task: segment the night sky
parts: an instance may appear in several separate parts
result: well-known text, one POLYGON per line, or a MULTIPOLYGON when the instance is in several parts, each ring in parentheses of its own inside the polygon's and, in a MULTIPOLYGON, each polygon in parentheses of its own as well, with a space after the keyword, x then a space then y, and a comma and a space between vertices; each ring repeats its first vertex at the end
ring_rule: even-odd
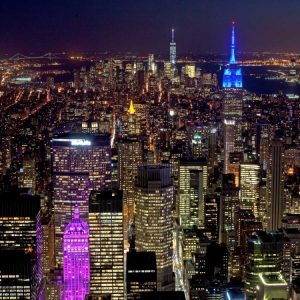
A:
POLYGON ((0 54, 21 52, 27 54, 31 52, 39 53, 44 52, 69 51, 73 53, 99 51, 122 52, 131 51, 139 54, 156 53, 167 53, 170 36, 170 30, 173 26, 176 31, 176 40, 179 53, 221 53, 228 52, 228 48, 230 32, 230 22, 233 18, 237 20, 238 51, 300 51, 300 0, 148 0, 29 0, 0 0, 0 54))

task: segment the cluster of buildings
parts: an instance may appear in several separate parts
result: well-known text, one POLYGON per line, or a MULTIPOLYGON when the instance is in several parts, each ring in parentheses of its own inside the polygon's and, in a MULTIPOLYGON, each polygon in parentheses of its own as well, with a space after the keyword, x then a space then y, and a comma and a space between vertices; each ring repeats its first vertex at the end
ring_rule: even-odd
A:
POLYGON ((220 85, 216 73, 203 70, 195 62, 181 63, 177 61, 174 29, 170 45, 170 60, 158 61, 152 53, 145 59, 113 59, 103 60, 74 71, 74 80, 70 83, 56 83, 50 79, 43 85, 7 85, 1 95, 0 170, 0 299, 61 299, 70 300, 93 299, 258 299, 300 299, 300 102, 281 95, 254 95, 244 89, 242 69, 236 59, 235 26, 233 22, 229 63, 224 68, 220 85))

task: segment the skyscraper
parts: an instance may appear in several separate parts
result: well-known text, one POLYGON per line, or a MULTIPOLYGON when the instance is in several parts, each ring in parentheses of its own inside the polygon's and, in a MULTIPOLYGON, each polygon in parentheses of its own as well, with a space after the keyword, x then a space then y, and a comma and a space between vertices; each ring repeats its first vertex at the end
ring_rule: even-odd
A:
POLYGON ((87 221, 88 209, 88 201, 91 190, 96 189, 110 188, 111 182, 111 156, 110 139, 108 135, 77 134, 73 133, 61 134, 52 139, 52 146, 53 156, 52 160, 53 168, 53 197, 55 224, 56 261, 60 266, 62 262, 62 234, 65 226, 69 220, 71 220, 74 204, 78 203, 81 211, 82 219, 87 221))
MULTIPOLYGON (((242 124, 243 102, 243 94, 242 90, 243 86, 242 75, 242 70, 238 65, 236 60, 235 47, 235 22, 232 23, 231 47, 229 64, 225 67, 223 78, 224 99, 223 106, 223 117, 225 125, 230 124, 232 128, 228 128, 224 127, 225 134, 223 135, 228 136, 228 131, 226 134, 226 130, 232 130, 233 140, 233 151, 237 152, 242 151, 242 124)), ((226 145, 227 142, 232 143, 232 139, 228 140, 225 139, 224 144, 225 160, 225 172, 227 172, 227 167, 228 151, 231 151, 231 146, 226 145)))
POLYGON ((171 172, 170 167, 162 165, 139 166, 136 184, 136 220, 135 224, 136 228, 136 247, 138 251, 153 251, 156 253, 157 265, 157 286, 159 291, 173 290, 174 286, 172 272, 172 230, 173 226, 172 217, 173 188, 171 178, 171 172))
MULTIPOLYGON (((135 178, 137 175, 137 167, 143 163, 143 140, 136 138, 124 138, 119 141, 118 146, 118 175, 119 187, 123 192, 123 196, 125 207, 124 206, 125 222, 125 226, 128 227, 128 223, 133 222, 135 207, 135 201, 134 186, 135 178)), ((127 239, 127 237, 124 238, 127 239)))
POLYGON ((207 164, 206 160, 200 159, 191 160, 181 159, 179 165, 179 177, 178 182, 179 186, 178 199, 178 206, 180 222, 181 226, 187 228, 191 228, 194 226, 200 227, 204 227, 204 197, 207 191, 207 179, 208 175, 207 170, 207 164))
POLYGON ((224 124, 223 122, 224 130, 224 174, 228 174, 229 172, 229 168, 230 162, 229 157, 230 159, 230 153, 234 152, 234 135, 235 121, 233 120, 228 119, 224 119, 224 124))
POLYGON ((63 263, 64 285, 64 300, 80 300, 84 299, 85 295, 89 293, 90 275, 89 239, 89 228, 87 222, 80 220, 80 212, 77 204, 75 204, 73 219, 71 221, 65 228, 63 236, 63 263))
POLYGON ((283 187, 284 183, 283 180, 283 158, 282 160, 283 152, 283 145, 281 139, 274 139, 271 143, 271 159, 269 169, 270 174, 268 180, 269 180, 270 196, 271 213, 270 224, 270 230, 276 230, 281 227, 283 215, 283 187))
POLYGON ((172 39, 170 43, 170 62, 173 67, 177 66, 176 65, 176 43, 174 39, 175 31, 176 30, 172 29, 172 39))
POLYGON ((0 192, 0 299, 19 299, 24 297, 24 299, 37 299, 39 291, 42 274, 42 269, 41 248, 42 246, 40 220, 40 197, 21 193, 18 191, 16 192, 0 192))
POLYGON ((251 209, 255 216, 258 217, 259 186, 260 180, 259 181, 260 166, 256 164, 241 164, 240 167, 240 180, 241 200, 240 207, 243 209, 251 209))
POLYGON ((138 294, 142 292, 153 292, 157 291, 157 278, 156 261, 156 257, 154 252, 143 252, 129 251, 127 254, 126 265, 127 263, 126 272, 127 296, 127 300, 139 299, 138 294))
POLYGON ((121 191, 104 191, 100 192, 94 191, 90 194, 89 205, 90 251, 90 258, 91 264, 90 268, 91 272, 91 284, 90 289, 92 293, 99 294, 110 294, 112 300, 119 299, 119 300, 124 299, 124 253, 123 230, 123 200, 121 191))

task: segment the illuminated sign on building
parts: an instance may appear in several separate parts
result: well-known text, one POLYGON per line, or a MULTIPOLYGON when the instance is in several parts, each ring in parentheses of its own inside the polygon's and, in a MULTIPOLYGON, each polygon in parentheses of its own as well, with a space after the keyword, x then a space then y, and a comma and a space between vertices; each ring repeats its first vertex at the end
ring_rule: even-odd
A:
POLYGON ((91 146, 91 141, 83 139, 53 139, 53 141, 64 142, 71 142, 71 145, 74 146, 91 146))

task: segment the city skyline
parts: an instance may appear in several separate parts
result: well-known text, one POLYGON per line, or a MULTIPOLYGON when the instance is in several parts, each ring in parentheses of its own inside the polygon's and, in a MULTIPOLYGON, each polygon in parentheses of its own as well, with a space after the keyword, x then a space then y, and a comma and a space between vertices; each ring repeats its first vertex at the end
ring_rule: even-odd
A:
POLYGON ((100 1, 47 1, 42 4, 35 0, 24 3, 11 2, 5 6, 0 1, 0 33, 6 27, 14 42, 7 41, 7 47, 20 45, 28 50, 12 56, 3 55, 0 41, 0 104, 0 299, 65 300, 263 300, 267 299, 296 300, 300 298, 300 53, 250 52, 254 48, 266 45, 276 51, 275 38, 280 40, 285 49, 293 45, 292 30, 283 36, 275 26, 280 20, 278 13, 289 20, 281 27, 286 29, 297 24, 289 10, 298 6, 294 0, 285 6, 281 0, 244 2, 215 0, 184 3, 178 0, 161 2, 134 0, 129 4, 115 0, 113 4, 100 1), (98 40, 107 48, 123 49, 133 46, 135 53, 148 51, 138 55, 108 52, 74 52, 100 47, 95 41, 94 33, 100 36, 105 32, 107 39, 98 40), (223 55, 182 55, 182 49, 213 48, 214 42, 223 55), (35 54, 52 43, 52 47, 70 47, 70 52, 49 52, 44 55, 35 54), (100 32, 90 31, 91 26, 102 27, 100 32), (162 41, 165 54, 158 54, 162 41), (1 22, 14 25, 1 28, 1 22), (266 27, 270 33, 264 38, 266 27), (151 18, 151 27, 145 25, 151 18))
POLYGON ((190 53, 198 54, 207 53, 228 53, 228 25, 233 18, 237 21, 239 34, 239 51, 243 52, 262 51, 300 51, 300 39, 297 39, 297 30, 300 26, 300 21, 297 13, 300 9, 300 2, 293 0, 288 2, 281 0, 277 1, 267 0, 262 3, 256 0, 249 3, 234 0, 222 1, 197 1, 193 0, 188 3, 177 0, 173 1, 167 0, 162 3, 156 0, 152 1, 134 1, 130 4, 119 0, 109 3, 102 1, 60 1, 56 0, 39 2, 34 0, 24 2, 3 0, 0 5, 0 36, 0 54, 13 54, 19 52, 56 52, 67 51, 73 53, 108 51, 113 53, 120 52, 131 52, 141 54, 154 52, 164 54, 169 51, 165 41, 170 41, 170 31, 173 27, 176 32, 176 39, 179 54, 190 53))

